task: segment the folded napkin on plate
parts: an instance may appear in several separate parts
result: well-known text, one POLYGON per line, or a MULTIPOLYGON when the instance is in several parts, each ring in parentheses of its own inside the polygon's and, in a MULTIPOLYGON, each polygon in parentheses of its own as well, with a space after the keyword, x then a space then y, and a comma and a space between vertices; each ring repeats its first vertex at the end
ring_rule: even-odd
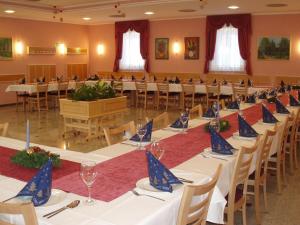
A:
POLYGON ((287 85, 287 91, 291 91, 292 89, 291 85, 289 85, 291 84, 287 85))
POLYGON ((229 109, 239 109, 239 105, 237 101, 232 101, 234 102, 230 102, 227 107, 229 109))
POLYGON ((275 96, 276 98, 277 94, 277 93, 275 89, 273 89, 269 94, 269 96, 273 96, 271 97, 275 96))
POLYGON ((284 86, 280 86, 280 88, 278 90, 279 93, 285 93, 285 87, 284 86))
POLYGON ((276 108, 276 112, 282 114, 288 114, 290 113, 282 103, 283 102, 281 102, 277 99, 275 100, 276 108))
POLYGON ((48 161, 38 172, 25 186, 16 196, 16 197, 21 196, 32 196, 32 200, 31 200, 34 205, 35 206, 39 206, 45 204, 49 199, 51 195, 52 183, 52 161, 49 159, 48 161))
POLYGON ((215 85, 213 86, 217 85, 217 80, 215 78, 214 81, 213 80, 212 85, 215 85))
POLYGON ((234 149, 222 136, 213 129, 210 129, 211 141, 211 145, 212 151, 220 154, 227 155, 231 155, 233 154, 232 150, 234 149))
POLYGON ((157 189, 164 191, 171 192, 173 191, 171 184, 182 184, 182 182, 168 169, 157 159, 154 156, 151 152, 147 151, 146 152, 147 159, 148 165, 148 171, 150 184, 157 189))
POLYGON ((177 119, 174 123, 170 125, 170 127, 175 128, 181 129, 184 128, 188 128, 189 113, 185 113, 184 115, 180 116, 181 117, 177 119), (186 118, 183 119, 187 119, 187 121, 185 125, 183 127, 182 121, 181 123, 181 118, 182 116, 186 118))
POLYGON ((274 117, 274 116, 266 107, 262 105, 262 114, 263 122, 266 123, 275 123, 279 121, 274 117))
POLYGON ((256 101, 255 96, 253 95, 249 95, 248 97, 247 95, 245 102, 248 103, 254 103, 255 105, 256 101))
MULTIPOLYGON (((153 124, 153 120, 149 121, 144 127, 146 130, 146 132, 142 139, 142 142, 149 142, 151 141, 152 131, 153 124)), ((132 141, 139 142, 140 140, 139 136, 137 135, 139 134, 135 134, 134 136, 129 139, 132 141)))
POLYGON ((260 94, 258 98, 261 99, 267 99, 267 96, 265 92, 264 92, 260 94))
POLYGON ((289 98, 290 106, 300 106, 300 102, 292 95, 289 95, 289 98))
POLYGON ((239 133, 239 135, 242 137, 257 137, 258 135, 258 134, 251 126, 246 120, 239 115, 238 116, 239 133))
POLYGON ((247 82, 247 83, 250 88, 252 86, 252 82, 249 78, 247 82))
POLYGON ((203 115, 203 117, 212 118, 214 118, 216 116, 214 110, 212 108, 208 108, 208 109, 203 115))
POLYGON ((240 86, 244 86, 245 83, 243 79, 240 83, 240 86))

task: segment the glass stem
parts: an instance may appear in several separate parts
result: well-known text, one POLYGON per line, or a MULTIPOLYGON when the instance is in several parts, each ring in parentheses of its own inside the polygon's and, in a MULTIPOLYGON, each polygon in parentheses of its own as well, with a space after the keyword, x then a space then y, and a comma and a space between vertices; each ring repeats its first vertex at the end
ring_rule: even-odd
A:
POLYGON ((88 186, 88 202, 91 202, 92 201, 91 194, 91 186, 88 186))

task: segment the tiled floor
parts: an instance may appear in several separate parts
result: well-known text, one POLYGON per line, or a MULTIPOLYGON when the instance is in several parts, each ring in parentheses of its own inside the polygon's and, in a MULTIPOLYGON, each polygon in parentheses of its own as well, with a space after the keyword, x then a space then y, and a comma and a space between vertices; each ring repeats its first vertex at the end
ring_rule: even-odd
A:
MULTIPOLYGON (((28 117, 31 122, 31 141, 35 143, 62 148, 67 148, 76 151, 86 152, 101 148, 106 145, 104 139, 97 139, 87 142, 82 138, 71 139, 66 141, 62 138, 63 122, 58 110, 50 110, 49 112, 33 113, 16 112, 15 107, 13 106, 7 106, 3 107, 0 107, 0 122, 10 122, 8 136, 17 139, 25 140, 25 122, 28 117)), ((300 169, 298 169, 294 175, 288 175, 288 182, 284 189, 283 193, 279 195, 277 192, 276 187, 275 177, 268 177, 268 204, 269 204, 267 212, 262 213, 262 225, 300 225, 300 169)), ((126 115, 124 121, 137 120, 140 118, 144 119, 145 116, 152 117, 159 114, 161 112, 153 110, 131 109, 126 115)), ((255 225, 255 220, 253 207, 248 207, 247 213, 248 225, 255 225)), ((172 121, 179 115, 179 111, 172 111, 169 114, 172 121)), ((236 225, 242 224, 241 219, 241 213, 236 213, 236 225)))

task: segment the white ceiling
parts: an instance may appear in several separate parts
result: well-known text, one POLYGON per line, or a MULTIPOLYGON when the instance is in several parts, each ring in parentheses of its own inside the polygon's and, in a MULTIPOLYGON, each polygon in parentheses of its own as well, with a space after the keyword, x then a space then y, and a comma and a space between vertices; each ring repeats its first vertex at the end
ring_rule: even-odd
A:
POLYGON ((97 24, 112 23, 116 21, 140 19, 147 19, 154 20, 180 18, 191 18, 219 14, 245 13, 260 14, 285 13, 300 13, 300 0, 118 0, 120 1, 112 0, 0 0, 0 17, 8 17, 47 21, 58 21, 62 16, 65 23, 84 24, 97 24), (274 8, 267 7, 266 4, 283 3, 288 5, 286 7, 274 8), (112 18, 108 15, 118 14, 118 10, 126 14, 126 18, 112 18), (64 12, 56 14, 56 19, 53 19, 53 6, 58 6, 56 7, 64 12), (240 8, 236 10, 230 10, 226 7, 230 5, 238 5, 240 8), (177 10, 192 9, 197 10, 194 12, 184 13, 177 10), (17 11, 13 14, 7 14, 2 11, 9 9, 17 11), (144 11, 152 11, 156 13, 150 16, 144 15, 144 11), (85 21, 81 19, 84 17, 91 17, 91 21, 85 21), (201 1, 207 1, 203 9, 201 7, 201 1), (121 3, 116 10, 115 6, 116 3, 121 3))

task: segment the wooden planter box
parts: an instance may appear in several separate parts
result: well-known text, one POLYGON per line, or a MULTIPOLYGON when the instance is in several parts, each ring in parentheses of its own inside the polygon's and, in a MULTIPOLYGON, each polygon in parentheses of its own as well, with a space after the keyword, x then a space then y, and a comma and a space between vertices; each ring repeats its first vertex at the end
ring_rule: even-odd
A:
POLYGON ((87 135, 86 139, 88 140, 93 137, 99 137, 102 122, 102 118, 106 116, 117 115, 121 114, 127 110, 127 97, 125 96, 107 99, 103 99, 95 101, 75 101, 67 99, 60 99, 60 113, 64 118, 64 137, 66 137, 68 131, 86 131, 87 135))
POLYGON ((85 120, 103 116, 116 113, 119 113, 127 110, 127 100, 126 96, 121 96, 123 97, 118 97, 106 99, 102 99, 94 101, 75 101, 67 99, 60 99, 60 114, 67 117, 76 117, 76 118, 85 120))

